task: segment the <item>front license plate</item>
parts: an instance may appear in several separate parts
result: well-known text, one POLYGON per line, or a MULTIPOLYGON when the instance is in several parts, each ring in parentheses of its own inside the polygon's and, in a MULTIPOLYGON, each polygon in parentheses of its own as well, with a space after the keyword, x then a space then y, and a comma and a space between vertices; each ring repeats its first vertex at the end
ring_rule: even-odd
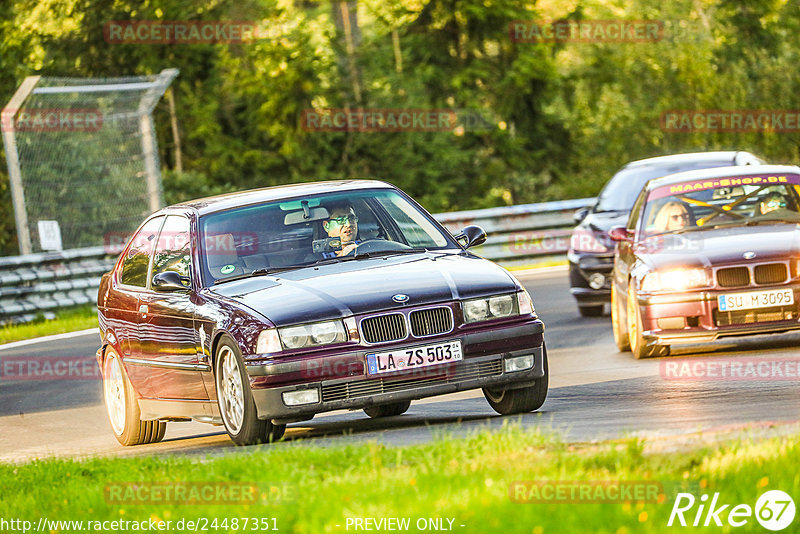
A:
POLYGON ((368 374, 372 375, 433 366, 460 361, 463 359, 461 347, 461 342, 457 341, 394 350, 390 352, 372 353, 366 355, 368 370, 368 374))
POLYGON ((718 298, 718 309, 721 311, 731 311, 792 305, 794 301, 792 289, 777 289, 773 290, 768 290, 719 295, 718 298))

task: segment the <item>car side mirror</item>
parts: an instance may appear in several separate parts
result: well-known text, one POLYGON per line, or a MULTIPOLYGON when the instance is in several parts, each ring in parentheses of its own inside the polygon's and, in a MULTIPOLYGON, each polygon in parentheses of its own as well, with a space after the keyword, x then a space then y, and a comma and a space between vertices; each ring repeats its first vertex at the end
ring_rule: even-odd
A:
POLYGON ((617 226, 612 228, 608 231, 608 235, 610 239, 616 242, 627 242, 629 243, 633 241, 633 235, 634 235, 632 231, 623 226, 617 226))
POLYGON ((154 275, 151 286, 153 290, 161 292, 182 291, 188 291, 189 289, 188 285, 190 281, 189 277, 184 277, 173 271, 166 271, 154 275))
POLYGON ((579 209, 574 213, 573 217, 573 221, 576 225, 581 223, 586 217, 590 211, 590 207, 584 207, 579 209))
POLYGON ((486 241, 487 235, 485 231, 480 226, 474 225, 469 225, 462 229, 462 230, 459 234, 455 236, 457 240, 465 242, 465 248, 481 245, 486 241))

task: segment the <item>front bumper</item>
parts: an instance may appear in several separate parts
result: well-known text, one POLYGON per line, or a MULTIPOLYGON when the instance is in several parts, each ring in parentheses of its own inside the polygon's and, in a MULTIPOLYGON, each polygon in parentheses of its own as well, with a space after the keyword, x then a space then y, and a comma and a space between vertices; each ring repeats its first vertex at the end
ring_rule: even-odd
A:
POLYGON ((613 269, 614 261, 614 254, 575 253, 571 251, 568 255, 570 286, 570 292, 580 305, 597 305, 610 302, 611 274, 613 269), (589 285, 589 278, 595 274, 600 274, 605 278, 602 287, 595 289, 589 285))
MULTIPOLYGON (((314 414, 341 409, 361 409, 376 405, 424 398, 477 388, 492 387, 511 389, 532 385, 536 379, 544 376, 543 324, 538 320, 522 325, 449 337, 434 342, 461 339, 465 359, 457 363, 422 368, 414 371, 368 376, 361 372, 350 376, 313 380, 287 385, 258 384, 257 377, 276 378, 274 366, 247 366, 251 377, 251 390, 260 418, 286 422, 310 419, 314 414), (316 388, 320 402, 288 407, 284 402, 283 393, 316 388), (504 359, 533 354, 533 366, 528 370, 505 372, 504 359), (480 350, 506 341, 511 350, 503 350, 502 346, 489 351, 480 350), (519 348, 519 342, 527 339, 528 348, 519 348)), ((362 348, 351 355, 363 361, 367 353, 376 352, 374 348, 362 348)), ((283 368, 289 374, 296 372, 288 361, 283 368)))
POLYGON ((752 319, 742 324, 717 324, 717 297, 722 294, 728 294, 762 289, 766 290, 777 288, 766 286, 755 288, 728 290, 708 290, 686 293, 655 295, 638 295, 638 302, 642 315, 643 339, 647 345, 671 345, 713 342, 721 338, 785 332, 800 329, 800 313, 798 309, 800 294, 800 284, 791 284, 780 287, 794 290, 794 305, 784 306, 778 311, 765 308, 752 310, 752 319), (676 320, 680 318, 686 319, 683 328, 665 327, 665 320, 676 320), (759 317, 769 316, 773 318, 782 316, 781 320, 758 321, 759 317))

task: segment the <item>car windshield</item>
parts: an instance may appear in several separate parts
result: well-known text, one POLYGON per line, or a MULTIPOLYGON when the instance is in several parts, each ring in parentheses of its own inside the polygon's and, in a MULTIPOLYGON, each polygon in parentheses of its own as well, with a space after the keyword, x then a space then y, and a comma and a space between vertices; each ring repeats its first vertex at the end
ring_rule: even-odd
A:
POLYGON ((240 207, 201 217, 201 244, 205 279, 209 285, 243 277, 276 272, 312 265, 387 255, 413 253, 428 250, 448 248, 458 249, 457 244, 440 229, 430 217, 397 191, 390 189, 369 189, 315 195, 240 207))
POLYGON ((766 175, 735 177, 716 177, 663 186, 653 189, 648 195, 643 217, 640 223, 643 227, 645 236, 701 230, 723 226, 733 226, 781 223, 800 223, 800 175, 770 176, 766 175))
POLYGON ((598 200, 594 212, 622 211, 630 211, 640 191, 649 180, 680 172, 731 165, 731 161, 701 161, 644 166, 621 170, 609 181, 598 196, 598 200))

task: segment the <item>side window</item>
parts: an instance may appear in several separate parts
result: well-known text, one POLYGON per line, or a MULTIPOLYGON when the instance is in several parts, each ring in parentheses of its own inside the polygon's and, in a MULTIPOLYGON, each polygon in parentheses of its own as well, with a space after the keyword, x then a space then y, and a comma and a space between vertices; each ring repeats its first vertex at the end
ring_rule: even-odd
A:
POLYGON ((191 269, 190 226, 190 221, 187 217, 171 215, 167 217, 156 245, 153 262, 153 276, 161 272, 173 271, 184 277, 190 277, 191 269))
POLYGON ((122 265, 120 277, 120 282, 123 284, 140 287, 146 287, 149 262, 155 241, 160 227, 164 220, 164 217, 157 217, 147 222, 133 238, 122 265))

